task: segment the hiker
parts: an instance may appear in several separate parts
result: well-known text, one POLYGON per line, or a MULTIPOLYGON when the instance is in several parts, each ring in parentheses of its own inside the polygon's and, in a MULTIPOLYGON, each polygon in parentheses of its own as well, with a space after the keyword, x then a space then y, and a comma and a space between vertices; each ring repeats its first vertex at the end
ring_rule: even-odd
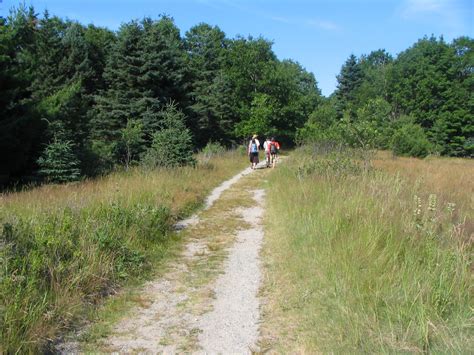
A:
POLYGON ((251 167, 251 169, 256 169, 257 165, 259 161, 258 151, 260 147, 260 143, 258 139, 257 140, 257 135, 254 134, 251 139, 248 146, 248 155, 250 159, 251 167))
POLYGON ((263 146, 265 154, 266 162, 266 167, 269 168, 271 163, 271 141, 269 137, 267 137, 265 141, 263 146))
POLYGON ((270 146, 269 150, 271 157, 271 163, 273 168, 275 167, 278 156, 279 150, 280 150, 280 146, 278 142, 276 141, 274 137, 272 137, 270 142, 270 146))

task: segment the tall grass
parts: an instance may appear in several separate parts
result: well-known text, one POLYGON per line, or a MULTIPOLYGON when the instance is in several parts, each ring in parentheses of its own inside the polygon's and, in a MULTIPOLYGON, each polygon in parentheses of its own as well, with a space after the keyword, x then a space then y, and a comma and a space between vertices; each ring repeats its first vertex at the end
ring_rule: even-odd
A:
POLYGON ((430 159, 422 161, 414 159, 393 159, 384 155, 376 157, 375 170, 368 171, 350 153, 341 152, 316 155, 301 150, 296 152, 271 177, 268 198, 265 257, 268 264, 266 290, 269 299, 263 328, 269 338, 286 340, 277 341, 279 350, 309 352, 462 352, 473 348, 472 311, 473 191, 474 162, 469 160, 430 159))
POLYGON ((1 268, 0 291, 1 302, 0 315, 0 352, 36 352, 46 350, 62 332, 68 329, 73 322, 80 319, 86 308, 98 302, 115 288, 132 279, 136 279, 148 274, 156 262, 169 254, 171 248, 179 239, 170 229, 171 225, 179 218, 188 214, 202 203, 208 192, 220 182, 234 174, 246 164, 246 160, 234 152, 219 154, 194 168, 188 167, 171 170, 148 171, 136 170, 113 174, 104 178, 71 185, 49 185, 23 192, 0 195, 0 264, 1 268))

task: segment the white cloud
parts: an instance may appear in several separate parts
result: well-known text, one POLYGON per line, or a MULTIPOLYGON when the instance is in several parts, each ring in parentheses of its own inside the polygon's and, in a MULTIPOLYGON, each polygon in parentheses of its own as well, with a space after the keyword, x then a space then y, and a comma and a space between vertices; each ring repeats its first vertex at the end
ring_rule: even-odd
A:
POLYGON ((268 16, 268 18, 274 21, 286 24, 297 25, 297 26, 302 25, 320 29, 328 31, 338 31, 341 29, 339 25, 331 21, 326 20, 310 19, 298 19, 300 20, 279 16, 268 16))
POLYGON ((271 14, 271 11, 263 10, 247 5, 243 5, 231 0, 193 0, 200 4, 208 6, 219 5, 225 6, 257 16, 259 16, 278 22, 290 25, 312 27, 327 31, 337 31, 341 30, 340 26, 333 22, 328 20, 301 18, 293 18, 285 16, 281 16, 276 14, 271 14))
POLYGON ((409 21, 427 21, 445 26, 448 31, 458 32, 464 30, 464 22, 462 14, 462 7, 459 0, 405 0, 399 10, 399 14, 402 19, 409 21))
POLYGON ((412 17, 416 17, 421 14, 428 13, 442 13, 449 5, 453 1, 447 0, 406 0, 402 7, 402 11, 401 13, 403 17, 408 18, 412 17))
POLYGON ((290 19, 285 17, 275 16, 270 16, 270 19, 274 21, 288 24, 292 24, 295 22, 290 19))
POLYGON ((309 20, 305 23, 310 26, 315 27, 322 28, 320 29, 331 31, 335 31, 340 30, 340 27, 335 23, 331 21, 323 20, 309 20))

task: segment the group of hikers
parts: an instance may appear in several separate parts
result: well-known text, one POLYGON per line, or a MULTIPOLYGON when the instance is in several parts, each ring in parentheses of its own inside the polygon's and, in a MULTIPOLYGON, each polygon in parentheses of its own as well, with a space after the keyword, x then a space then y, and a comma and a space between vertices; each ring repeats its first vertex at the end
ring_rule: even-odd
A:
MULTIPOLYGON (((273 136, 272 138, 267 137, 263 145, 263 149, 265 153, 266 165, 267 168, 271 167, 275 167, 278 157, 278 153, 280 149, 280 146, 273 136)), ((249 157, 251 165, 251 169, 256 169, 259 162, 259 158, 260 140, 259 142, 258 137, 255 133, 251 139, 248 145, 247 153, 249 157)))

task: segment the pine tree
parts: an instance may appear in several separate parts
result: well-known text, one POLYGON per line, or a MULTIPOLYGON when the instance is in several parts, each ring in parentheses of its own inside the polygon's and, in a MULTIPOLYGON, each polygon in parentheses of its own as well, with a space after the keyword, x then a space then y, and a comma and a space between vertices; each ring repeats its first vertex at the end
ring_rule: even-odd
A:
POLYGON ((231 89, 223 71, 224 57, 227 41, 223 32, 217 27, 212 27, 206 24, 200 24, 193 27, 186 33, 185 42, 186 49, 189 54, 189 66, 191 73, 191 85, 189 94, 191 117, 191 125, 196 134, 196 139, 198 146, 203 146, 210 141, 224 141, 229 142, 230 130, 230 118, 232 114, 230 109, 231 89))
POLYGON ((354 111, 352 106, 354 105, 356 98, 356 92, 357 88, 361 85, 363 77, 363 73, 355 55, 351 54, 342 67, 340 73, 337 77, 338 84, 337 85, 336 97, 338 98, 338 103, 337 107, 339 115, 342 116, 343 111, 349 109, 351 112, 354 111))
POLYGON ((39 170, 40 175, 45 178, 46 181, 54 183, 63 183, 78 180, 80 176, 79 161, 73 152, 74 145, 71 141, 63 140, 59 138, 54 138, 46 147, 42 155, 38 160, 39 170))
POLYGON ((146 153, 143 160, 143 164, 149 168, 164 167, 174 167, 188 165, 194 165, 195 161, 193 154, 192 136, 190 131, 185 127, 185 115, 178 109, 174 103, 169 103, 164 110, 162 114, 163 119, 161 123, 162 128, 154 134, 152 144, 146 153))
POLYGON ((178 30, 171 19, 163 16, 158 22, 147 18, 139 22, 133 21, 122 26, 118 34, 117 40, 112 48, 110 57, 104 72, 107 88, 96 99, 96 114, 93 120, 93 135, 96 151, 101 155, 110 159, 112 163, 120 162, 119 146, 121 137, 121 131, 126 125, 129 120, 141 120, 145 136, 145 144, 149 146, 153 133, 160 127, 160 123, 163 118, 161 109, 169 99, 179 103, 184 103, 185 63, 184 59, 185 54, 178 30))
MULTIPOLYGON (((132 22, 122 25, 117 35, 117 39, 113 45, 104 72, 104 76, 106 87, 95 99, 94 115, 91 121, 92 128, 91 137, 93 141, 93 149, 102 159, 104 164, 111 164, 119 162, 120 157, 117 153, 117 147, 121 138, 121 132, 129 119, 140 119, 142 114, 138 107, 138 102, 144 98, 141 92, 140 76, 143 58, 140 42, 143 34, 143 29, 137 21, 132 22)), ((153 113, 158 111, 158 103, 153 101, 149 105, 148 110, 153 113)))
POLYGON ((6 19, 0 18, 0 152, 0 187, 9 183, 23 179, 27 176, 32 176, 42 141, 45 125, 35 111, 31 99, 30 83, 34 79, 32 67, 37 59, 34 54, 34 50, 37 33, 37 16, 32 8, 21 7, 14 9, 6 19))

